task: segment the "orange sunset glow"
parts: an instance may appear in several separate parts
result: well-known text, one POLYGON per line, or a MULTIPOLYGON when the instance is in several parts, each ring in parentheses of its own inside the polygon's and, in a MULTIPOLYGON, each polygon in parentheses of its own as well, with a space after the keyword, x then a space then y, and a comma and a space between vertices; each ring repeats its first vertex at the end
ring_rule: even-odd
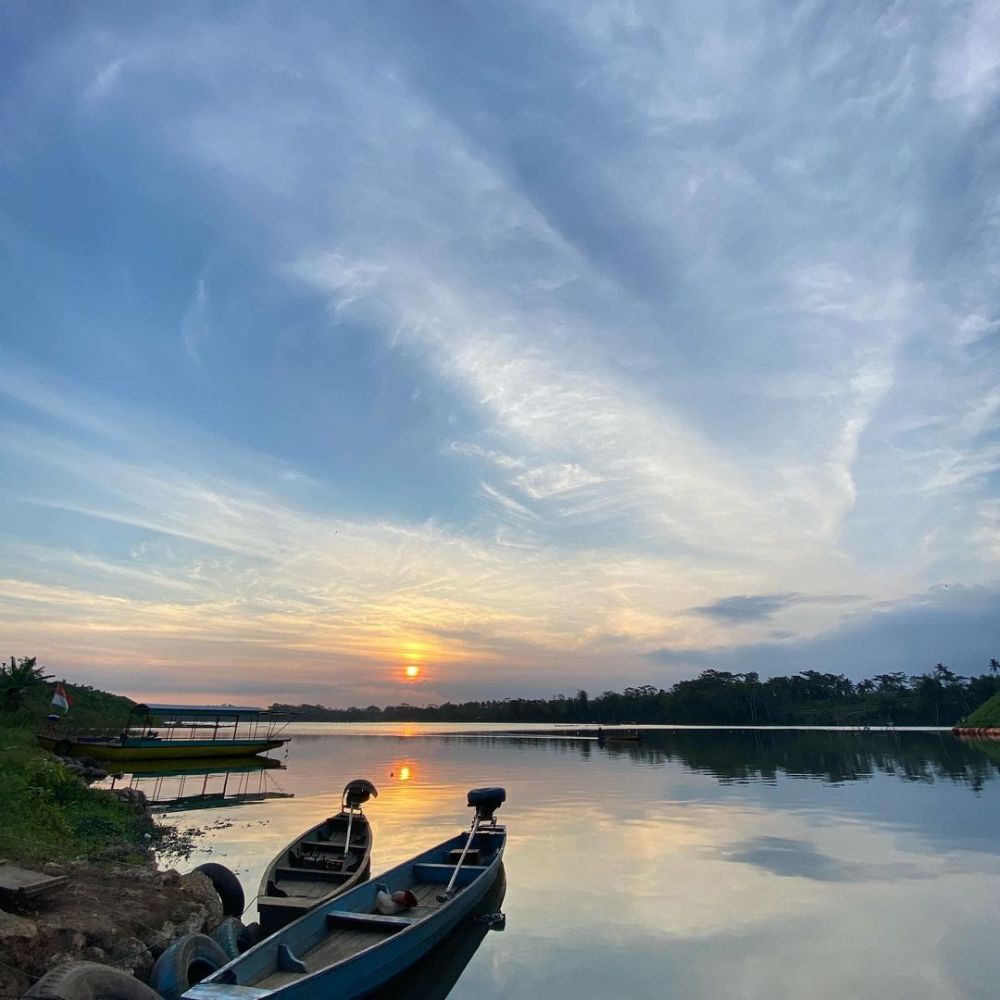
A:
POLYGON ((420 669, 417 665, 411 664, 405 667, 405 676, 412 679, 418 677, 420 674, 420 669))

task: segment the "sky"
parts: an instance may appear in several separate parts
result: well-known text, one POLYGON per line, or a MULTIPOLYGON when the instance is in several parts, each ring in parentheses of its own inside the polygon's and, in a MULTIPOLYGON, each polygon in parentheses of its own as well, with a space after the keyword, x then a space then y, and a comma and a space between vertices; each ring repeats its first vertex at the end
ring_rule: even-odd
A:
POLYGON ((708 667, 770 674, 820 668, 856 678, 890 670, 982 672, 1000 649, 1000 13, 996 2, 539 2, 73 4, 5 0, 0 7, 0 626, 7 657, 35 655, 56 675, 145 698, 366 705, 666 686, 708 667))

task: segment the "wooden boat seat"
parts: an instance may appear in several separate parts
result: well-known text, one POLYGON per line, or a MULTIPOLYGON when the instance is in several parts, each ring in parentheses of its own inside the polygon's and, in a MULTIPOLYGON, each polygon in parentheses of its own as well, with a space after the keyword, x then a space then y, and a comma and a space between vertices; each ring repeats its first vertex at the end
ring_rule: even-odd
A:
MULTIPOLYGON (((414 872, 417 877, 426 874, 430 874, 453 873, 455 866, 452 864, 443 864, 424 862, 414 864, 414 872)), ((476 873, 480 873, 486 871, 488 866, 478 865, 463 863, 461 870, 476 873)))
MULTIPOLYGON (((345 845, 343 840, 303 840, 300 845, 303 849, 308 850, 336 852, 343 852, 345 845)), ((356 838, 352 836, 351 845, 352 848, 363 848, 365 844, 364 838, 356 838)))
MULTIPOLYGON (((419 881, 445 885, 451 878, 455 870, 455 866, 451 864, 417 863, 413 865, 413 877, 419 881)), ((463 864, 455 884, 461 888, 471 883, 480 874, 488 870, 488 866, 471 865, 463 864)))
POLYGON ((348 871, 336 871, 323 868, 301 867, 279 867, 274 870, 275 880, 279 882, 283 880, 302 881, 321 880, 337 882, 344 882, 355 873, 348 871))
POLYGON ((318 851, 312 852, 300 852, 293 849, 288 852, 286 868, 339 872, 347 870, 356 870, 359 862, 359 856, 353 850, 339 856, 331 852, 318 851))
POLYGON ((258 898, 258 910, 263 909, 279 909, 304 911, 313 908, 316 902, 312 899, 305 899, 301 897, 284 897, 264 896, 258 898))
POLYGON ((398 930, 409 926, 414 922, 414 918, 401 915, 387 915, 376 913, 363 913, 348 911, 331 911, 326 914, 327 924, 353 925, 390 928, 398 930))

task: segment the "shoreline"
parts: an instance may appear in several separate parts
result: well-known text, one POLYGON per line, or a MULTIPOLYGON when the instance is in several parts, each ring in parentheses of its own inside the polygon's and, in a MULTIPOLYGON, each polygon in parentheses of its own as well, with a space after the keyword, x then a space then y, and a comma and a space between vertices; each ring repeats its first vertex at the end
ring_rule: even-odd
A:
POLYGON ((37 981, 62 962, 93 962, 114 967, 144 980, 156 959, 178 936, 212 930, 222 918, 222 904, 211 880, 198 871, 181 874, 171 868, 162 871, 158 855, 170 850, 175 838, 172 828, 157 823, 143 796, 131 789, 112 790, 90 787, 107 774, 97 761, 72 758, 66 761, 45 751, 36 741, 34 727, 20 719, 4 730, 0 756, 0 783, 7 811, 0 832, 0 864, 61 880, 35 896, 10 890, 0 898, 0 995, 21 996, 37 981))

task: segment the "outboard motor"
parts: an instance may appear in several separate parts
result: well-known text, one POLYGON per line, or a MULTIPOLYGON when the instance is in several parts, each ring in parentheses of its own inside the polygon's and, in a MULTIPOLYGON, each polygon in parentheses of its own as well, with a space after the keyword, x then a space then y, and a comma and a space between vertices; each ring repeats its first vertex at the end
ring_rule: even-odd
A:
POLYGON ((346 785, 343 794, 343 807, 348 811, 358 808, 372 797, 378 797, 378 792, 374 784, 365 779, 354 779, 346 785))
POLYGON ((468 792, 468 806, 476 809, 476 824, 489 822, 495 825, 496 820, 494 815, 506 798, 505 788, 500 787, 482 788, 473 789, 468 792))
POLYGON ((355 811, 361 814, 361 805, 369 800, 372 796, 377 797, 378 793, 376 787, 369 781, 365 779, 354 779, 345 786, 342 797, 342 811, 348 813, 348 823, 345 841, 344 860, 350 851, 350 842, 355 811))
POLYGON ((445 890, 436 896, 437 902, 446 903, 452 896, 458 874, 481 824, 486 823, 496 824, 495 812, 506 799, 506 790, 501 787, 474 788, 468 792, 468 806, 476 809, 476 815, 472 823, 468 838, 445 890))

